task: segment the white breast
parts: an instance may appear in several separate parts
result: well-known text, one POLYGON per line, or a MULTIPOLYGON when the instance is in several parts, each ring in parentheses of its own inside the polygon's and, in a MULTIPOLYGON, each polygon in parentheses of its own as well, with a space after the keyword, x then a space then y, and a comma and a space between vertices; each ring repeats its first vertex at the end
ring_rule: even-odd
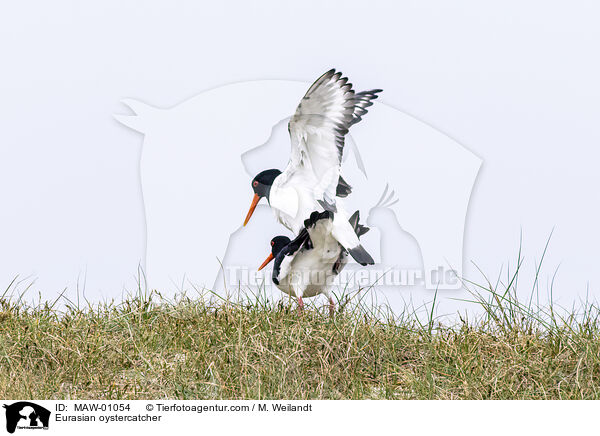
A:
POLYGON ((286 174, 285 178, 281 176, 275 179, 270 191, 269 198, 270 205, 274 212, 276 219, 295 234, 298 234, 304 226, 304 220, 308 218, 313 211, 322 211, 323 209, 315 199, 314 194, 310 187, 315 185, 314 174, 307 170, 302 170, 298 169, 291 174, 286 174))

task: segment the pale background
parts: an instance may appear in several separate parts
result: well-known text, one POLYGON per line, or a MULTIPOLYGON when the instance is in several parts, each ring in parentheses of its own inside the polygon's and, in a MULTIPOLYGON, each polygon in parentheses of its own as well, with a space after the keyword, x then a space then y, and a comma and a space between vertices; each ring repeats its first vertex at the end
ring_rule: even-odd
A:
POLYGON ((0 280, 8 285, 13 276, 37 278, 34 289, 50 300, 67 287, 67 295, 75 296, 78 277, 88 299, 119 298, 124 289, 135 288, 135 272, 145 249, 145 226, 138 167, 143 138, 115 121, 112 114, 126 111, 119 101, 128 96, 166 109, 211 88, 246 80, 279 79, 309 82, 332 65, 350 75, 357 88, 380 87, 386 91, 380 100, 426 123, 459 142, 484 161, 471 200, 465 230, 464 258, 466 276, 481 280, 471 260, 493 277, 515 263, 522 231, 524 263, 523 289, 525 293, 550 232, 554 231, 540 284, 544 295, 555 271, 554 296, 566 305, 600 291, 595 267, 600 240, 598 194, 600 63, 598 56, 600 5, 590 2, 440 2, 363 2, 283 4, 279 2, 201 4, 197 2, 105 1, 95 5, 72 2, 23 2, 0 6, 0 255, 0 280))

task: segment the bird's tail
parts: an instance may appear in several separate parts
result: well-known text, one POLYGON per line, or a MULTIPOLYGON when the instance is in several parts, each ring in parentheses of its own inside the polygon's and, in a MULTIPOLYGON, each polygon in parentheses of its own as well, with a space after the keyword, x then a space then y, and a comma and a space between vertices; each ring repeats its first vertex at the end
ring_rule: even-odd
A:
POLYGON ((349 253, 356 262, 363 266, 369 265, 373 265, 374 261, 370 254, 366 251, 362 245, 359 245, 347 251, 350 252, 349 253))
POLYGON ((370 228, 363 225, 359 223, 360 219, 359 212, 359 210, 358 210, 354 212, 354 214, 350 217, 349 221, 353 228, 358 238, 359 238, 370 230, 370 228))
MULTIPOLYGON (((362 245, 358 245, 348 251, 354 260, 361 265, 373 265, 374 261, 370 254, 366 251, 362 245)), ((358 238, 359 238, 371 229, 359 223, 360 218, 359 212, 358 210, 350 217, 349 222, 352 226, 358 238)))

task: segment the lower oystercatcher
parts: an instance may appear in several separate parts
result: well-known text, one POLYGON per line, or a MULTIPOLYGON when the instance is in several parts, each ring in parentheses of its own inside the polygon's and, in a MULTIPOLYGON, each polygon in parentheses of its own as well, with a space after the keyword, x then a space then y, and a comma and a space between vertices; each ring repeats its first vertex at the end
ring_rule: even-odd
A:
MULTIPOLYGON (((298 299, 298 310, 303 311, 303 297, 312 297, 323 293, 328 297, 330 305, 330 314, 334 314, 335 304, 329 292, 329 288, 335 278, 348 262, 348 253, 332 234, 333 222, 333 213, 329 211, 319 212, 314 211, 304 223, 304 227, 293 241, 285 236, 276 236, 271 241, 271 253, 258 269, 259 271, 275 258, 272 279, 276 286, 283 292, 298 299)), ((350 217, 349 222, 358 238, 370 229, 359 224, 359 212, 357 211, 350 217)))

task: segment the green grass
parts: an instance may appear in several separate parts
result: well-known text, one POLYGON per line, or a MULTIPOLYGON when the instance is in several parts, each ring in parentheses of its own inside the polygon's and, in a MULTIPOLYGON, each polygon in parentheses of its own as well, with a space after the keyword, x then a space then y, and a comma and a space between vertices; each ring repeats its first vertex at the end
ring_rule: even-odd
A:
POLYGON ((58 312, 49 302, 32 307, 6 296, 0 300, 0 398, 25 399, 432 399, 594 399, 600 398, 600 311, 596 305, 586 304, 578 311, 561 311, 518 302, 513 279, 501 292, 492 285, 474 288, 473 301, 484 309, 484 315, 473 321, 463 319, 449 326, 433 318, 433 303, 426 322, 408 311, 395 318, 362 305, 343 304, 334 318, 328 316, 326 307, 309 307, 302 316, 287 304, 269 304, 259 298, 253 303, 237 304, 231 301, 212 306, 203 299, 182 297, 170 303, 155 293, 133 296, 121 303, 77 309, 71 302, 58 312))

